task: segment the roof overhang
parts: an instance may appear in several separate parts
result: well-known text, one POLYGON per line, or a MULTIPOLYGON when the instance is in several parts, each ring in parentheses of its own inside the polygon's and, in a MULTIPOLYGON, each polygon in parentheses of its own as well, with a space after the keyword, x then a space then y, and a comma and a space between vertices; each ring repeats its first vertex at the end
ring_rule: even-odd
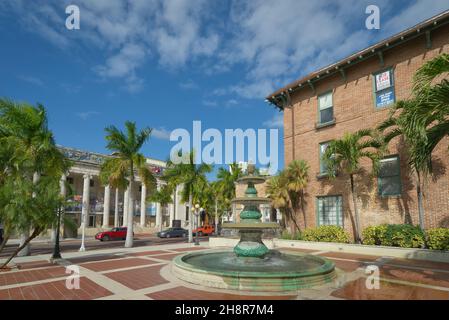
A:
POLYGON ((431 48, 431 40, 430 35, 432 31, 441 27, 449 23, 449 10, 446 11, 427 20, 415 26, 405 30, 391 37, 349 56, 333 64, 312 73, 278 90, 266 97, 266 101, 273 105, 281 110, 290 105, 290 96, 297 91, 307 88, 315 91, 315 84, 320 81, 336 74, 340 74, 345 79, 345 70, 361 62, 374 57, 379 58, 383 63, 383 52, 391 49, 399 45, 421 36, 425 35, 427 40, 427 46, 431 48))

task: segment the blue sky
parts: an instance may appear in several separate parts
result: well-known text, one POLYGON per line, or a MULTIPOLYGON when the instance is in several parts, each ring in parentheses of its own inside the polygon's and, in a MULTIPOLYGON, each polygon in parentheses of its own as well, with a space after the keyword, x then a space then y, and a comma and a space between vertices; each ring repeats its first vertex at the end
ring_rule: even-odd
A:
MULTIPOLYGON (((290 0, 270 1, 205 1, 201 0, 171 1, 166 0, 130 1, 121 0, 69 1, 17 1, 1 0, 0 5, 0 96, 33 103, 40 102, 48 108, 51 128, 54 132, 58 144, 98 152, 105 152, 104 128, 111 124, 121 126, 125 120, 137 121, 138 126, 151 126, 155 132, 143 151, 148 156, 165 160, 174 143, 168 140, 169 132, 177 127, 191 130, 193 120, 201 120, 204 128, 230 129, 237 128, 282 128, 282 115, 264 102, 264 97, 275 89, 328 64, 404 29, 449 8, 448 0, 393 1, 355 0, 313 1, 290 0), (81 12, 81 29, 69 31, 65 27, 65 7, 70 4, 77 4, 81 12), (381 30, 365 29, 365 8, 372 3, 381 8, 381 30)), ((283 164, 282 129, 279 144, 280 164, 283 164)))

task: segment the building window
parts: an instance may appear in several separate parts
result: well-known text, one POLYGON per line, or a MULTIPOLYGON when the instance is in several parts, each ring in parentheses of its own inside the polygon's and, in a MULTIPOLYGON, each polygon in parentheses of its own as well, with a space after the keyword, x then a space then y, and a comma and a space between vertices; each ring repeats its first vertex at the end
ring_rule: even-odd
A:
POLYGON ((319 148, 320 166, 320 175, 324 175, 328 173, 326 164, 323 159, 325 152, 330 142, 324 142, 326 143, 321 143, 319 148))
POLYGON ((67 183, 71 185, 73 185, 74 181, 73 177, 67 177, 67 183))
POLYGON ((334 121, 333 102, 333 95, 332 91, 327 93, 323 94, 318 97, 318 104, 319 114, 318 116, 319 124, 325 124, 330 123, 334 121))
POLYGON ((94 180, 91 179, 90 182, 90 187, 94 187, 94 180))
POLYGON ((378 178, 378 188, 380 196, 400 196, 402 193, 401 177, 400 170, 400 160, 398 156, 383 158, 380 162, 380 168, 378 178))
POLYGON ((317 197, 317 222, 318 226, 329 225, 338 226, 343 227, 342 202, 342 196, 327 196, 325 197, 317 197))
POLYGON ((396 99, 395 95, 394 80, 394 76, 393 69, 389 69, 378 73, 374 74, 374 85, 375 105, 378 109, 382 108, 387 107, 395 103, 396 99))

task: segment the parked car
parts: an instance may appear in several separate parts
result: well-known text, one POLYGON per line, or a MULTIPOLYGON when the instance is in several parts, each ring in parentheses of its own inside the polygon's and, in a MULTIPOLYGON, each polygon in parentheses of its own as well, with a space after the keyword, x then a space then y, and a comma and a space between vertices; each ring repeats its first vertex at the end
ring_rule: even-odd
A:
POLYGON ((213 234, 215 230, 214 226, 210 225, 206 225, 201 227, 200 227, 192 231, 193 235, 197 235, 196 234, 198 231, 198 236, 204 236, 202 235, 209 236, 213 234))
POLYGON ((181 228, 171 228, 167 229, 157 233, 157 236, 161 238, 183 237, 187 237, 188 234, 188 230, 181 228))
POLYGON ((95 239, 102 241, 119 240, 125 240, 126 238, 127 231, 127 227, 115 227, 108 231, 100 232, 95 235, 95 239))

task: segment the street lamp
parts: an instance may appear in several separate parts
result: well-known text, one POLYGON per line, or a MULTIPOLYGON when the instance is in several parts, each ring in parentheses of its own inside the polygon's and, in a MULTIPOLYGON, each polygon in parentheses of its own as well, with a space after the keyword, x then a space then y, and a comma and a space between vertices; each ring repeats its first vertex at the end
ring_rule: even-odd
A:
POLYGON ((59 243, 60 237, 60 226, 61 214, 62 210, 60 205, 58 209, 57 222, 56 235, 54 248, 53 252, 52 259, 60 259, 62 258, 60 252, 60 241, 59 243))
POLYGON ((85 250, 85 213, 80 217, 82 218, 81 227, 82 231, 82 235, 81 246, 79 250, 80 252, 84 252, 85 250))
POLYGON ((195 227, 196 232, 195 241, 195 245, 199 245, 199 240, 198 236, 199 230, 199 223, 198 219, 199 215, 199 211, 200 205, 198 204, 195 205, 195 210, 194 215, 195 213, 195 217, 196 229, 195 227))

